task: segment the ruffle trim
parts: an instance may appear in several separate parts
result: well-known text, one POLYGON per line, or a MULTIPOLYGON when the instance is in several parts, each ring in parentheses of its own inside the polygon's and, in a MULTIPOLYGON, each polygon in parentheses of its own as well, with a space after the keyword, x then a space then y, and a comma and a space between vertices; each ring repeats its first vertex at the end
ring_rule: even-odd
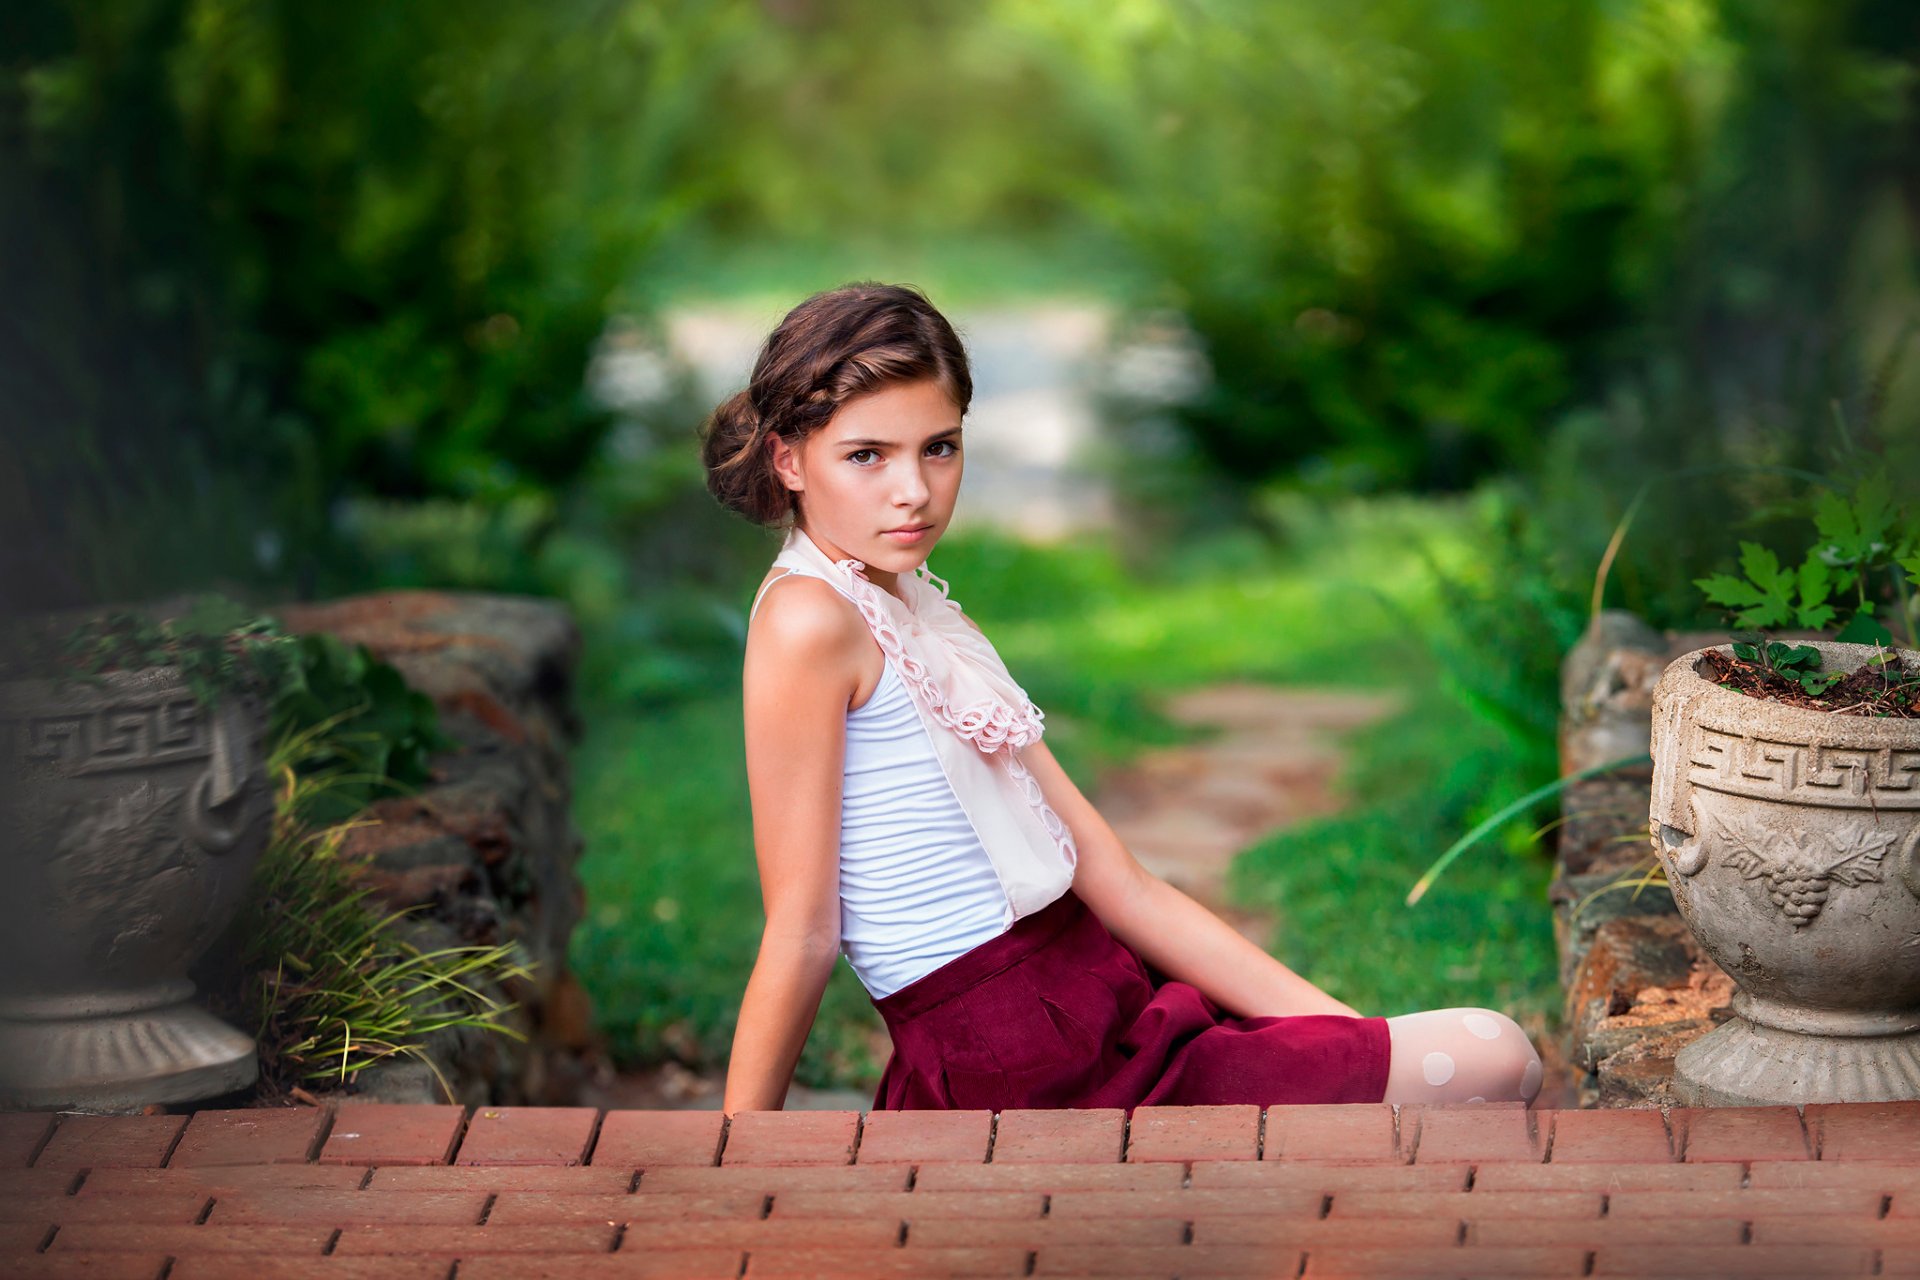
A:
MULTIPOLYGON (((1019 748, 1040 740, 1044 732, 1044 715, 1023 695, 1018 709, 992 697, 957 710, 952 707, 944 689, 927 671, 924 664, 907 651, 901 637, 877 597, 881 590, 863 575, 864 563, 851 557, 834 563, 848 575, 854 601, 883 651, 918 690, 937 722, 990 755, 1004 747, 1019 748)), ((940 581, 942 596, 946 596, 945 583, 940 581)))
MULTIPOLYGON (((907 652, 895 626, 876 597, 880 589, 863 575, 864 563, 850 557, 833 563, 848 576, 851 597, 885 655, 894 661, 899 672, 917 688, 937 721, 964 739, 973 742, 984 754, 1000 754, 1007 770, 1070 868, 1077 866, 1077 846, 1069 828, 1047 802, 1037 780, 1018 757, 1017 749, 1042 739, 1045 715, 1024 696, 1018 710, 994 698, 954 713, 943 690, 916 658, 907 652)), ((916 572, 923 579, 937 586, 943 599, 949 598, 947 583, 921 565, 916 572)))

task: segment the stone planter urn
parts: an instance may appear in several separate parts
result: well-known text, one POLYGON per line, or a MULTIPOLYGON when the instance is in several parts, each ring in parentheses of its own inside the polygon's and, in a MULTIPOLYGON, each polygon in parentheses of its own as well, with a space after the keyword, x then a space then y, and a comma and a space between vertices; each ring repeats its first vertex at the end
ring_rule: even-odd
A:
POLYGON ((193 1003, 188 968, 230 922, 270 833, 272 805, 263 758, 265 709, 252 699, 228 698, 206 714, 171 666, 107 675, 97 687, 27 679, 0 684, 0 830, 7 876, 0 900, 0 1107, 122 1111, 219 1095, 254 1084, 259 1069, 254 1041, 193 1003))
MULTIPOLYGON (((1737 983, 1732 1019, 1683 1049, 1675 1059, 1674 1092, 1692 1106, 1920 1099, 1920 720, 1837 715, 1759 699, 1716 685, 1696 672, 1703 648, 1671 662, 1655 691, 1652 722, 1653 783, 1650 816, 1652 840, 1681 914, 1703 948, 1737 983)), ((1826 671, 1853 671, 1875 652, 1872 646, 1818 643, 1826 671)))

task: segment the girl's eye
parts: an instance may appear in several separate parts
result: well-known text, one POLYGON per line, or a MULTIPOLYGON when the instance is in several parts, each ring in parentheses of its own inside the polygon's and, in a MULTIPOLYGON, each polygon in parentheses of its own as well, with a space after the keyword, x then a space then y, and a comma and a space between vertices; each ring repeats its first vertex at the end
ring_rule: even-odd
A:
MULTIPOLYGON (((945 458, 956 456, 959 451, 958 443, 950 440, 935 441, 927 447, 931 450, 944 450, 934 456, 945 458)), ((848 453, 845 459, 859 466, 870 466, 869 459, 876 455, 876 451, 870 448, 864 448, 848 453)))

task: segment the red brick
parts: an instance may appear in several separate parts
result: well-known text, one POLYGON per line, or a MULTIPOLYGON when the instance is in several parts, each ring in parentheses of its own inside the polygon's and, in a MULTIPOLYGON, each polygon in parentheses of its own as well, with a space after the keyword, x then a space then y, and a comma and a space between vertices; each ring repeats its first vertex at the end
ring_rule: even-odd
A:
POLYGON ((1608 1192, 1656 1190, 1693 1191, 1734 1191, 1742 1187, 1741 1167, 1727 1164, 1688 1165, 1678 1164, 1548 1164, 1540 1165, 1499 1162, 1480 1166, 1475 1173, 1474 1191, 1591 1191, 1608 1192))
POLYGON ((737 1249, 672 1249, 650 1254, 624 1250, 606 1256, 572 1255, 551 1262, 531 1256, 461 1258, 459 1265, 459 1280, 638 1280, 642 1278, 669 1280, 732 1280, 742 1272, 743 1252, 737 1249))
POLYGON ((322 1164, 428 1165, 449 1163, 465 1119, 464 1107, 429 1104, 342 1103, 338 1106, 330 1132, 317 1159, 322 1164))
POLYGON ((1719 1192, 1627 1191, 1610 1196, 1609 1215, 1620 1217, 1659 1217, 1672 1216, 1757 1218, 1763 1216, 1801 1216, 1826 1213, 1870 1218, 1878 1216, 1881 1198, 1876 1192, 1836 1188, 1794 1191, 1754 1189, 1719 1192))
POLYGON ((1098 1244, 1152 1246, 1178 1245, 1184 1242, 1187 1223, 1178 1218, 1103 1219, 1099 1218, 995 1219, 972 1221, 962 1217, 916 1220, 910 1223, 906 1242, 907 1248, 980 1246, 985 1247, 1019 1246, 1030 1249, 1051 1245, 1098 1244))
POLYGON ((1794 1245, 1839 1244, 1860 1247, 1920 1248, 1920 1218, 1891 1219, 1862 1221, 1855 1219, 1833 1220, 1800 1217, 1796 1218, 1762 1219, 1751 1224, 1751 1243, 1758 1245, 1794 1245))
POLYGON ((743 1111, 731 1117, 721 1161, 723 1165, 851 1164, 861 1116, 858 1111, 743 1111))
POLYGON ((248 1226, 231 1230, 206 1225, 170 1226, 143 1224, 85 1223, 63 1228, 56 1236, 49 1251, 187 1254, 197 1252, 238 1252, 321 1255, 332 1230, 322 1226, 248 1226))
POLYGON ((50 1113, 26 1112, 0 1112, 0 1169, 18 1169, 27 1167, 36 1151, 54 1126, 55 1117, 50 1113))
POLYGON ((1398 1145, 1393 1107, 1383 1104, 1275 1106, 1267 1108, 1263 1160, 1343 1162, 1402 1162, 1405 1158, 1398 1145))
POLYGON ((765 1277, 787 1277, 816 1280, 820 1277, 908 1277, 914 1280, 929 1276, 964 1277, 1023 1275, 1028 1251, 1020 1248, 906 1249, 872 1250, 823 1247, 819 1248, 776 1248, 751 1252, 745 1275, 749 1280, 761 1280, 765 1277))
POLYGON ((1803 1160, 1812 1158, 1798 1112, 1790 1106, 1759 1107, 1677 1109, 1671 1113, 1685 1159, 1690 1162, 1776 1160, 1803 1160))
POLYGON ((669 1194, 641 1197, 633 1195, 560 1195, 532 1192, 505 1193, 497 1197, 487 1219, 488 1226, 573 1222, 623 1223, 637 1220, 671 1222, 701 1219, 759 1219, 767 1197, 757 1192, 741 1190, 728 1192, 669 1194))
POLYGON ((1893 1193, 1889 1215, 1898 1218, 1920 1218, 1920 1193, 1907 1188, 1893 1193))
POLYGON ((171 1168, 288 1163, 305 1163, 313 1157, 329 1117, 324 1109, 303 1107, 297 1108, 264 1108, 195 1112, 167 1163, 171 1168))
MULTIPOLYGON (((902 1165, 856 1166, 732 1166, 720 1167, 666 1166, 647 1170, 641 1177, 638 1192, 643 1196, 666 1192, 723 1191, 751 1190, 765 1195, 798 1190, 855 1192, 907 1190, 912 1169, 902 1165)), ((949 1166, 930 1166, 931 1171, 949 1166)))
POLYGON ((1920 1147, 1916 1147, 1909 1163, 1900 1165, 1862 1161, 1812 1162, 1757 1162, 1750 1166, 1747 1183, 1750 1187, 1771 1189, 1848 1188, 1877 1190, 1890 1195, 1903 1191, 1920 1192, 1920 1147))
MULTIPOLYGON (((1149 1190, 1178 1191, 1185 1180, 1185 1167, 1175 1163, 1134 1164, 1049 1164, 929 1165, 920 1169, 914 1184, 915 1193, 969 1191, 1002 1191, 1025 1190, 1052 1193, 1071 1190, 1149 1190)), ((1196 1166, 1200 1168, 1247 1168, 1237 1162, 1229 1164, 1196 1166)))
POLYGON ((1342 1192, 1333 1194, 1329 1216, 1336 1218, 1437 1217, 1451 1221, 1496 1218, 1598 1218, 1603 1204, 1599 1192, 1561 1191, 1494 1192, 1476 1190, 1464 1193, 1342 1192))
POLYGON ((333 1249, 333 1256, 401 1254, 462 1258, 461 1272, 467 1271, 466 1257, 485 1254, 600 1254, 610 1251, 617 1231, 613 1226, 596 1223, 511 1226, 466 1226, 399 1224, 351 1226, 342 1230, 333 1249))
POLYGON ((598 1137, 589 1160, 592 1165, 650 1169, 663 1166, 708 1166, 717 1165, 726 1117, 719 1111, 688 1111, 608 1110, 602 1118, 598 1137))
POLYGON ((1535 1126, 1534 1113, 1518 1109, 1463 1106, 1459 1107, 1404 1106, 1400 1113, 1402 1144, 1417 1162, 1466 1161, 1540 1161, 1543 1148, 1535 1126))
POLYGON ((1486 1218, 1468 1224, 1464 1243, 1493 1247, 1639 1245, 1737 1245, 1745 1240, 1746 1224, 1737 1218, 1695 1220, 1674 1218, 1635 1220, 1609 1217, 1594 1220, 1486 1218))
POLYGON ((892 1162, 942 1162, 983 1163, 987 1158, 993 1120, 992 1111, 880 1111, 870 1113, 863 1124, 857 1158, 861 1164, 892 1162))
POLYGON ((567 1107, 477 1107, 468 1122, 455 1163, 459 1165, 577 1165, 583 1162, 599 1115, 595 1108, 567 1107))
POLYGON ((160 1167, 187 1122, 187 1116, 147 1115, 113 1116, 77 1114, 64 1116, 34 1162, 35 1169, 101 1168, 111 1166, 160 1167))
POLYGON ((1197 1245, 1276 1245, 1288 1248, 1426 1247, 1443 1248, 1454 1246, 1458 1236, 1458 1223, 1450 1219, 1418 1218, 1380 1220, 1356 1220, 1275 1219, 1254 1215, 1201 1216, 1193 1221, 1192 1242, 1197 1245))
POLYGON ((977 1191, 946 1193, 916 1190, 912 1192, 879 1193, 789 1192, 774 1196, 770 1219, 852 1219, 865 1218, 907 1221, 941 1218, 991 1218, 1038 1219, 1043 1212, 1044 1195, 1033 1191, 977 1191))
POLYGON ((1274 1191, 1252 1188, 1231 1190, 1125 1191, 1071 1191, 1054 1194, 1050 1199, 1049 1217, 1118 1217, 1177 1216, 1189 1220, 1200 1214, 1255 1214, 1312 1218, 1320 1216, 1325 1197, 1317 1191, 1274 1191))
POLYGON ((548 1166, 492 1167, 430 1166, 393 1166, 374 1169, 366 1188, 370 1191, 475 1191, 490 1192, 535 1191, 553 1194, 607 1195, 628 1193, 635 1180, 634 1170, 618 1167, 548 1166))
POLYGON ((1806 1125, 1817 1146, 1819 1160, 1880 1160, 1913 1161, 1920 1152, 1920 1101, 1904 1102, 1836 1104, 1810 1104, 1804 1108, 1806 1125))
POLYGON ((1127 1162, 1210 1160, 1255 1160, 1259 1155, 1260 1108, 1251 1104, 1212 1106, 1139 1107, 1134 1110, 1128 1133, 1126 1157, 1127 1162))
POLYGON ((375 1223, 394 1223, 452 1225, 477 1224, 488 1199, 484 1192, 372 1192, 354 1191, 248 1192, 218 1198, 206 1222, 213 1225, 226 1226, 248 1223, 273 1224, 311 1224, 338 1227, 375 1223))
POLYGON ((993 1163, 1100 1163, 1121 1161, 1125 1136, 1125 1113, 1119 1109, 1065 1109, 1057 1110, 1012 1110, 999 1112, 992 1155, 993 1163))
POLYGON ((622 1238, 620 1251, 693 1248, 739 1248, 753 1251, 763 1248, 892 1248, 899 1240, 900 1226, 898 1219, 836 1219, 818 1220, 769 1218, 757 1220, 694 1220, 676 1223, 633 1222, 622 1238))
POLYGON ((1282 1163, 1205 1162, 1194 1164, 1189 1185, 1195 1189, 1265 1188, 1330 1193, 1343 1190, 1392 1191, 1466 1191, 1470 1167, 1464 1164, 1438 1164, 1429 1166, 1288 1164, 1282 1163))
POLYGON ((1042 1277, 1069 1276, 1132 1277, 1179 1275, 1184 1278, 1213 1276, 1288 1277, 1298 1274, 1302 1256, 1296 1251, 1276 1249, 1271 1246, 1187 1246, 1171 1247, 1057 1246, 1038 1250, 1033 1275, 1042 1277))
POLYGON ((14 1199, 0 1203, 0 1221, 28 1223, 55 1222, 64 1225, 91 1222, 116 1222, 189 1225, 198 1221, 210 1198, 205 1192, 189 1191, 182 1193, 148 1195, 119 1199, 102 1197, 46 1196, 14 1199))
POLYGON ((1556 1164, 1591 1163, 1657 1163, 1675 1159, 1665 1122, 1658 1110, 1623 1110, 1589 1111, 1562 1110, 1540 1113, 1539 1124, 1552 1126, 1549 1159, 1556 1164))
POLYGON ((112 1168, 90 1171, 75 1194, 81 1199, 105 1196, 168 1194, 194 1189, 215 1196, 243 1191, 357 1190, 370 1173, 363 1168, 341 1166, 261 1165, 257 1166, 217 1166, 205 1168, 112 1168))
POLYGON ((77 1170, 64 1170, 0 1169, 0 1200, 19 1196, 71 1194, 88 1176, 77 1170))
POLYGON ((263 1254, 188 1256, 176 1260, 167 1280, 444 1280, 452 1272, 453 1260, 446 1258, 350 1258, 331 1256, 312 1258, 285 1258, 263 1254))
POLYGON ((11 1255, 35 1253, 46 1240, 53 1228, 52 1221, 41 1222, 19 1221, 0 1223, 0 1254, 11 1255))
POLYGON ((1324 1277, 1379 1277, 1383 1276, 1456 1277, 1527 1276, 1531 1277, 1582 1276, 1587 1252, 1578 1248, 1497 1248, 1459 1247, 1448 1250, 1414 1249, 1337 1249, 1312 1252, 1303 1276, 1308 1280, 1320 1280, 1324 1277))
POLYGON ((57 1255, 34 1254, 14 1255, 0 1253, 0 1274, 11 1280, 71 1280, 75 1277, 85 1277, 89 1280, 155 1280, 165 1272, 168 1259, 162 1254, 91 1254, 65 1253, 57 1255))
POLYGON ((1638 1247, 1622 1245, 1596 1249, 1592 1275, 1645 1277, 1651 1275, 1728 1276, 1788 1276, 1799 1277, 1870 1274, 1873 1264, 1872 1250, 1831 1247, 1675 1246, 1638 1247))

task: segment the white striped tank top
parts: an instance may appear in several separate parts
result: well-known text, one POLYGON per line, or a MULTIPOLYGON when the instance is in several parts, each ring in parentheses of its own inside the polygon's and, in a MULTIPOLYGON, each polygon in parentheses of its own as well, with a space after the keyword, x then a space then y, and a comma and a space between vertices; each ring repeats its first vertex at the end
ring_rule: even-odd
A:
POLYGON ((1013 911, 987 854, 945 776, 911 696, 890 659, 885 661, 881 678, 867 700, 846 715, 839 868, 842 953, 873 998, 883 998, 1012 926, 1013 911))

